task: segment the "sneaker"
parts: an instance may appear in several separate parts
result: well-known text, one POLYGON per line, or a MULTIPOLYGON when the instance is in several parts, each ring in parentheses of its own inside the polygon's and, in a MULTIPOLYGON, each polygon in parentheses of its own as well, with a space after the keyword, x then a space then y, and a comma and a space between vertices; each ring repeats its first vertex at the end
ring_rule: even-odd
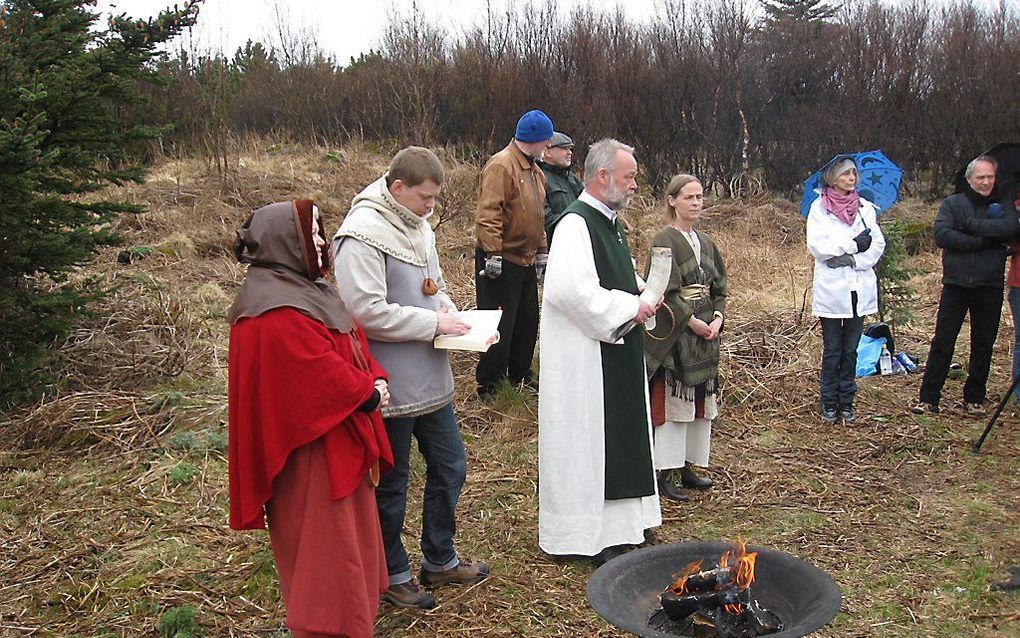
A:
POLYGON ((853 407, 849 405, 844 405, 839 409, 839 413, 840 417, 844 423, 852 423, 855 419, 855 415, 853 407))
POLYGON ((965 413, 972 416, 984 416, 987 414, 987 410, 982 403, 964 403, 964 409, 965 413))
POLYGON ((434 596, 430 593, 420 589, 413 581, 407 581, 399 584, 390 585, 388 589, 380 595, 380 600, 387 602, 398 607, 409 608, 432 609, 436 603, 434 596))
POLYGON ((920 402, 912 408, 911 412, 918 415, 931 414, 936 414, 940 412, 939 405, 926 402, 920 402))
POLYGON ((836 406, 823 406, 821 410, 821 417, 825 422, 830 423, 834 423, 837 419, 838 411, 836 406))
POLYGON ((441 571, 421 570, 419 577, 421 584, 431 587, 437 587, 452 584, 473 584, 484 580, 489 574, 489 566, 482 562, 474 562, 462 559, 456 567, 441 571))

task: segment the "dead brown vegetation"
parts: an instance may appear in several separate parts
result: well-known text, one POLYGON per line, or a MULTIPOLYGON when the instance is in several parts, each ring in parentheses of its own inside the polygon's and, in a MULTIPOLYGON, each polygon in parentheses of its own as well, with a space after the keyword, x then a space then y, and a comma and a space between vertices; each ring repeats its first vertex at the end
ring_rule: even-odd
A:
MULTIPOLYGON (((206 636, 285 636, 267 535, 230 532, 226 525, 226 310, 244 274, 229 253, 232 234, 252 209, 276 200, 316 193, 326 196, 331 231, 354 193, 383 173, 388 157, 353 147, 323 149, 252 144, 226 176, 199 158, 161 162, 146 183, 116 193, 149 206, 150 212, 120 221, 129 248, 152 247, 128 265, 117 263, 118 249, 105 250, 81 275, 99 275, 114 288, 99 310, 56 350, 67 389, 31 408, 4 416, 0 466, 0 636, 156 636, 158 620, 174 607, 193 606, 206 636)), ((1020 507, 1020 426, 1008 412, 979 458, 966 451, 982 424, 952 411, 935 419, 906 415, 919 379, 914 376, 863 379, 859 422, 850 427, 823 426, 815 416, 820 339, 806 299, 812 270, 795 204, 763 197, 752 202, 714 201, 702 224, 726 255, 732 288, 724 345, 724 407, 714 435, 712 472, 718 487, 694 495, 688 505, 665 504, 659 542, 744 538, 809 559, 832 575, 844 592, 842 615, 817 635, 834 638, 1016 636, 1015 597, 986 591, 1020 552, 1016 512, 1020 507)), ((469 478, 460 505, 459 551, 490 562, 494 576, 471 588, 438 590, 439 607, 427 612, 381 609, 378 636, 618 636, 588 608, 583 591, 591 566, 554 563, 537 550, 536 400, 526 393, 508 393, 491 407, 473 397, 473 355, 454 355, 458 413, 469 451, 469 478)), ((471 210, 478 166, 446 158, 450 173, 437 234, 453 299, 462 307, 473 305, 471 210)), ((897 335, 900 348, 924 355, 938 287, 938 256, 927 249, 914 258, 920 295, 917 323, 897 335)), ((631 209, 632 241, 640 260, 661 219, 657 202, 646 193, 631 209)), ((997 393, 1006 387, 1012 328, 1006 312, 997 347, 991 387, 997 393)), ((908 204, 909 213, 925 224, 934 211, 926 204, 908 204)), ((419 505, 411 504, 407 540, 413 549, 419 505)), ((414 460, 414 494, 420 494, 421 464, 414 460)), ((960 394, 960 381, 949 381, 947 403, 960 394)))
POLYGON ((590 5, 561 16, 554 0, 524 3, 486 2, 486 16, 460 34, 419 4, 390 20, 379 49, 352 60, 333 60, 306 34, 245 46, 235 52, 182 51, 162 67, 171 82, 164 88, 154 88, 147 119, 176 125, 170 139, 188 149, 203 148, 223 166, 234 166, 230 138, 250 134, 339 143, 367 140, 384 145, 398 139, 454 148, 462 156, 478 162, 511 136, 517 117, 530 108, 541 108, 583 148, 607 134, 635 144, 653 186, 665 183, 680 166, 730 194, 752 194, 766 185, 774 192, 793 193, 814 168, 838 153, 881 148, 907 172, 913 194, 940 197, 960 165, 995 144, 1016 137, 1018 112, 1020 16, 1012 3, 851 2, 828 21, 765 17, 752 2, 663 0, 655 17, 643 23, 627 19, 624 10, 590 5))

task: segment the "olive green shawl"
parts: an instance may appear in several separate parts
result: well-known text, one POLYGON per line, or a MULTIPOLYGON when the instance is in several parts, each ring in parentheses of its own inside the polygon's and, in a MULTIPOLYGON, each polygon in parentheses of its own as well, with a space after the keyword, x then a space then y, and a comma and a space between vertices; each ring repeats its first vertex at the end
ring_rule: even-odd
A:
POLYGON ((672 250, 673 262, 665 294, 665 302, 656 315, 654 329, 649 332, 645 340, 647 374, 650 378, 661 370, 690 388, 717 378, 719 363, 719 339, 705 341, 686 326, 693 315, 709 324, 713 320, 715 312, 725 314, 726 298, 726 269, 722 256, 713 241, 702 232, 696 231, 701 244, 701 260, 700 267, 688 240, 673 227, 666 227, 654 236, 652 247, 667 247, 672 250), (709 297, 696 300, 684 300, 680 293, 682 287, 701 283, 709 287, 709 297))

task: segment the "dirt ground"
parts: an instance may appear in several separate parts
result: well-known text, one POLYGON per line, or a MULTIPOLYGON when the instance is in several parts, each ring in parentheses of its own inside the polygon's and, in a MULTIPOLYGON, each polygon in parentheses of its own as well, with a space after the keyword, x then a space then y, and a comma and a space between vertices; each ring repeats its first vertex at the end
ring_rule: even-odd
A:
MULTIPOLYGON (((386 157, 368 149, 250 148, 225 177, 201 159, 169 160, 157 166, 146 183, 106 193, 148 205, 150 212, 117 223, 128 243, 104 251, 76 277, 97 277, 111 290, 65 343, 56 345, 53 368, 66 384, 33 406, 0 416, 0 637, 211 636, 287 636, 267 534, 227 529, 226 396, 227 309, 244 274, 230 254, 233 232, 252 209, 273 201, 312 195, 324 206, 327 230, 334 231, 352 196, 384 171, 386 157)), ((1011 402, 979 456, 969 448, 985 424, 960 411, 962 379, 947 382, 942 415, 911 416, 920 375, 863 378, 856 424, 824 425, 816 415, 820 332, 810 312, 811 263, 803 242, 803 225, 792 202, 767 199, 747 202, 713 201, 700 227, 715 238, 728 262, 731 292, 723 349, 723 407, 713 435, 711 474, 717 485, 681 505, 664 502, 659 542, 743 539, 807 559, 831 575, 843 593, 842 613, 815 635, 828 638, 1020 636, 1020 594, 989 591, 1020 559, 1020 421, 1011 402)), ((480 404, 473 394, 474 355, 455 352, 456 406, 469 456, 469 476, 459 507, 458 551, 491 564, 492 576, 476 586, 437 590, 438 607, 426 612, 381 607, 376 636, 621 636, 588 606, 584 588, 593 568, 585 563, 553 563, 537 549, 537 403, 527 391, 506 390, 493 407, 480 404)), ((446 157, 450 169, 437 233, 447 280, 460 307, 473 305, 471 209, 477 168, 446 157)), ((897 329, 897 349, 924 357, 934 321, 940 274, 938 255, 925 243, 909 264, 917 269, 915 322, 897 329)), ((633 204, 631 243, 641 262, 651 236, 661 224, 659 207, 647 194, 633 204)), ((1013 325, 1004 308, 989 388, 991 402, 1008 387, 1013 325)), ((413 557, 419 522, 422 462, 415 456, 406 540, 413 557)), ((910 201, 891 214, 930 220, 936 205, 910 201)), ((965 326, 955 359, 967 362, 965 326)))

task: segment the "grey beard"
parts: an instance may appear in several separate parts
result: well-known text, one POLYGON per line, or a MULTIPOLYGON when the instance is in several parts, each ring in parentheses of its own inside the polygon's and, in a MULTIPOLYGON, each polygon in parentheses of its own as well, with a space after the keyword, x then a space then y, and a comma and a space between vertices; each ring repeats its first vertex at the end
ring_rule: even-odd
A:
POLYGON ((631 200, 632 195, 622 189, 619 189, 614 183, 610 183, 609 187, 605 195, 606 200, 606 204, 611 210, 618 211, 625 209, 631 200))

